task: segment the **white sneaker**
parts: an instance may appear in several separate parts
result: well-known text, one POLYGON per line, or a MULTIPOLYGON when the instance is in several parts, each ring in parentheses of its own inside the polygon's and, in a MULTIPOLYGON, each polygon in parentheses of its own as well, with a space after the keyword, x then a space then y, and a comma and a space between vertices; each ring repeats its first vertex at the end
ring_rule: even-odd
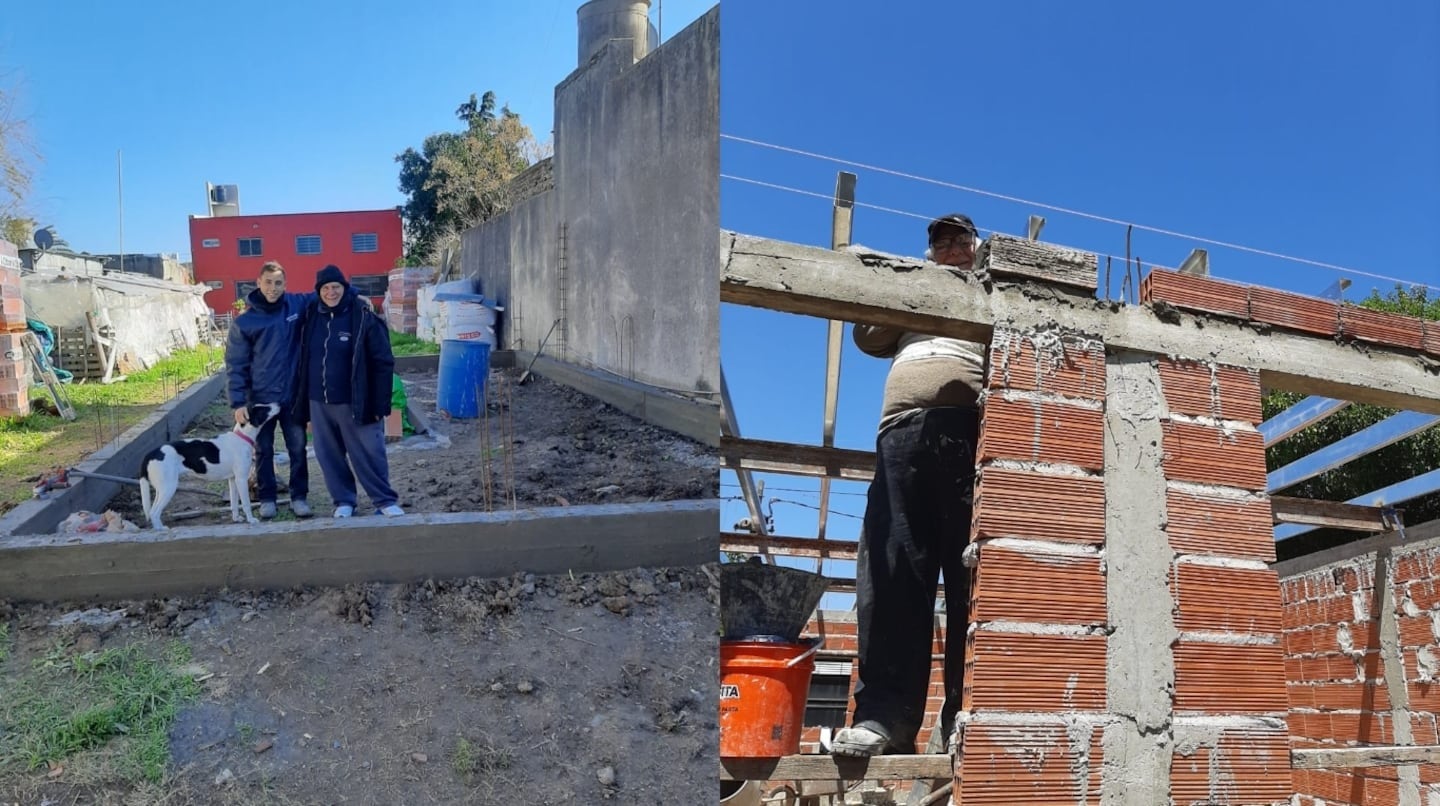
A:
POLYGON ((392 504, 379 510, 380 514, 391 517, 405 515, 404 510, 397 504, 392 504))
POLYGON ((341 505, 336 508, 334 512, 334 518, 350 518, 353 514, 353 507, 348 505, 341 505))

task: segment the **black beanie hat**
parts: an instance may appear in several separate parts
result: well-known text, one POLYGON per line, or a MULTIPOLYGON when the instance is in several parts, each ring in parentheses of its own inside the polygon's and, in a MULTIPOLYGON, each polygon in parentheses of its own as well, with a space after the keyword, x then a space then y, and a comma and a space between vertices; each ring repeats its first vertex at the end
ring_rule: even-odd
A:
POLYGON ((315 287, 317 294, 321 287, 329 283, 339 283, 348 290, 349 284, 342 272, 337 266, 331 264, 326 266, 317 273, 315 287))

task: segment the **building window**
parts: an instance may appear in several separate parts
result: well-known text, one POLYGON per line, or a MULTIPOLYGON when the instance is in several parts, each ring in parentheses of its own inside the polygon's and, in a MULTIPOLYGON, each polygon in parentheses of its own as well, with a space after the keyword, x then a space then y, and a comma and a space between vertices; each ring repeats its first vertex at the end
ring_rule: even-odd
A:
POLYGON ((236 281, 236 300, 246 300, 251 292, 257 288, 256 282, 252 281, 236 281))
POLYGON ((819 727, 842 728, 846 726, 847 707, 850 697, 851 680, 848 662, 817 662, 815 672, 812 676, 803 721, 805 727, 819 727))
POLYGON ((372 275, 370 276, 357 276, 350 278, 349 282, 358 295, 368 297, 383 297, 388 289, 389 275, 372 275))
POLYGON ((262 238, 241 238, 237 240, 239 252, 239 256, 244 257, 262 256, 262 238))
POLYGON ((303 235, 296 237, 295 247, 297 255, 317 255, 321 253, 321 236, 317 235, 303 235))
POLYGON ((352 236, 352 251, 356 253, 370 253, 378 251, 378 242, 376 233, 354 233, 352 236))

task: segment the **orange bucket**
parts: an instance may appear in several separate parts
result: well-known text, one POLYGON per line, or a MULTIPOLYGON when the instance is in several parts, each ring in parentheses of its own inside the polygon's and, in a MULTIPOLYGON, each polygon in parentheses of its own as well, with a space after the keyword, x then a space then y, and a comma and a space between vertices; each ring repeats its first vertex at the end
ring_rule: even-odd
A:
POLYGON ((719 706, 720 756, 730 758, 773 758, 797 753, 811 677, 814 670, 814 655, 819 647, 819 640, 792 642, 764 637, 741 640, 721 640, 720 645, 720 701, 719 706))

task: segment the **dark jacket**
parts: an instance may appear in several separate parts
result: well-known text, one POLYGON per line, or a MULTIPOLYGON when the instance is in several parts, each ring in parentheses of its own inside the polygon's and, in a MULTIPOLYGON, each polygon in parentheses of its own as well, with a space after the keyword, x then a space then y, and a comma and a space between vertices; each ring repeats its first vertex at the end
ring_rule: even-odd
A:
MULTIPOLYGON (((309 423, 309 404, 312 397, 320 399, 324 393, 312 394, 312 363, 324 362, 326 349, 339 349, 338 341, 344 333, 351 347, 348 378, 348 402, 357 425, 366 425, 379 421, 391 413, 391 403, 394 363, 387 327, 375 313, 359 302, 353 289, 347 289, 345 296, 335 309, 330 308, 317 298, 306 314, 299 344, 303 345, 294 371, 295 391, 292 402, 292 412, 297 423, 309 423)), ((343 375, 335 375, 342 380, 347 380, 343 375)))
POLYGON ((234 319, 228 333, 225 357, 228 374, 228 395, 231 409, 258 403, 276 402, 286 406, 293 402, 294 369, 300 353, 300 335, 306 312, 315 305, 316 294, 285 293, 277 303, 268 302, 258 288, 247 296, 248 309, 234 319))

